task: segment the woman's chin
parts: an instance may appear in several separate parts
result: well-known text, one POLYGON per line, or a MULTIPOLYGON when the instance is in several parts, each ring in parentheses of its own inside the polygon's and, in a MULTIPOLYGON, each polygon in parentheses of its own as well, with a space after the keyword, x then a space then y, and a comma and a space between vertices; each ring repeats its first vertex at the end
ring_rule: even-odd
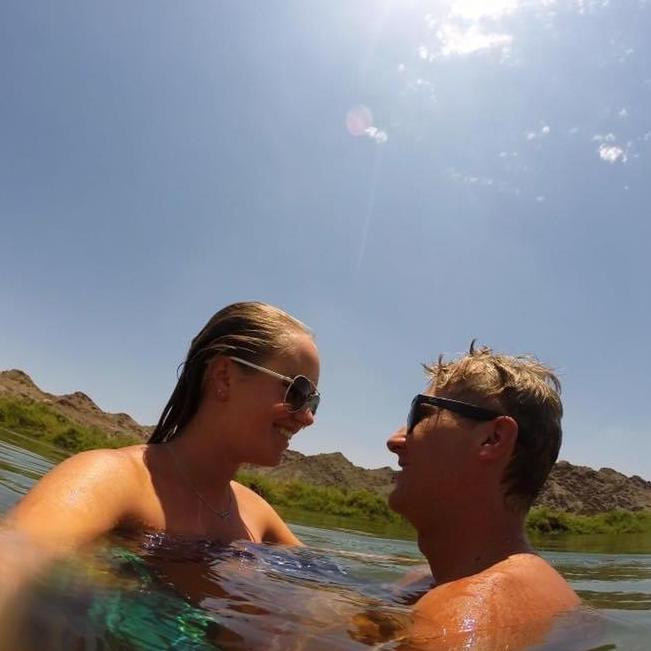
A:
POLYGON ((257 466, 268 467, 273 467, 280 464, 284 450, 275 450, 261 451, 253 458, 249 458, 246 462, 257 466))

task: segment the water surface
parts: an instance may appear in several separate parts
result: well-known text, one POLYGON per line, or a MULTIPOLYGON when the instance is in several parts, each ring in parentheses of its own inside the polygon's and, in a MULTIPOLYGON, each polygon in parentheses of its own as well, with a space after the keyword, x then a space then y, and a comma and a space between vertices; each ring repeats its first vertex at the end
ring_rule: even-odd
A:
MULTIPOLYGON (((20 640, 24 649, 117 649, 132 651, 163 649, 408 649, 402 637, 402 626, 408 617, 410 595, 397 588, 396 581, 424 562, 413 540, 386 537, 358 530, 362 523, 334 528, 317 527, 313 518, 306 524, 298 511, 292 513, 292 528, 308 547, 294 550, 242 542, 228 547, 176 541, 151 534, 148 544, 114 536, 92 551, 56 565, 27 592, 28 619, 20 640)), ((537 649, 598 650, 612 649, 645 650, 651 649, 651 539, 634 534, 618 536, 586 536, 536 539, 543 555, 564 575, 586 604, 582 611, 561 619, 537 649)), ((0 513, 4 513, 37 479, 65 454, 21 436, 0 432, 0 513)))

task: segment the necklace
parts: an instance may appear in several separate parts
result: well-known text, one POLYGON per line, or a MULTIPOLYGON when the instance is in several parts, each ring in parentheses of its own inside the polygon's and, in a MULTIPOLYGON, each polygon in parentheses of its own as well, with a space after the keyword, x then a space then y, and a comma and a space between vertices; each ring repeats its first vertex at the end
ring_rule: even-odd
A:
POLYGON ((171 445, 164 445, 168 450, 174 463, 176 469, 185 484, 187 485, 200 501, 203 504, 215 515, 222 520, 226 520, 230 518, 232 514, 233 500, 233 492, 229 482, 229 501, 226 510, 220 511, 213 507, 194 486, 185 473, 176 455, 173 451, 171 445))

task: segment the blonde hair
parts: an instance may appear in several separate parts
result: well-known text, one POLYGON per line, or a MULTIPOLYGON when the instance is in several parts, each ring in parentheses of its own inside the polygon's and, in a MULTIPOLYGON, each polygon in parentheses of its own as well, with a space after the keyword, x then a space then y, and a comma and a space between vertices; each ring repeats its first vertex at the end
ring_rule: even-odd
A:
POLYGON ((424 366, 437 394, 479 405, 512 417, 518 422, 518 436, 512 458, 505 471, 503 482, 506 488, 506 497, 516 509, 528 509, 535 500, 559 454, 562 438, 561 422, 563 411, 560 395, 561 385, 553 370, 531 356, 511 356, 495 353, 488 347, 476 347, 473 339, 468 353, 460 358, 446 362, 441 355, 435 364, 424 366))
POLYGON ((228 306, 215 313, 192 341, 175 388, 148 442, 153 443, 162 443, 176 436, 190 420, 196 412, 201 400, 205 373, 209 363, 217 354, 235 354, 245 360, 259 364, 272 355, 287 349, 292 335, 298 333, 312 334, 307 326, 279 308, 260 302, 239 302, 228 306))

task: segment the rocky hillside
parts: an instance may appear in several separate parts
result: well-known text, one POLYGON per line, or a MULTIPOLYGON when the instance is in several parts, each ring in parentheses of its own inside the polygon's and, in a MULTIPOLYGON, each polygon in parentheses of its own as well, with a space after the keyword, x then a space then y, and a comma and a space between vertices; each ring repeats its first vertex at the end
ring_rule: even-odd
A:
POLYGON ((651 509, 651 483, 635 475, 629 477, 610 468, 602 468, 598 471, 584 466, 576 466, 564 461, 559 461, 552 470, 542 493, 537 501, 537 505, 556 510, 588 515, 616 509, 631 510, 651 509))
MULTIPOLYGON (((637 476, 628 477, 610 468, 594 469, 559 461, 553 469, 537 504, 551 509, 589 515, 616 509, 632 510, 651 509, 651 483, 637 476)), ((395 472, 391 468, 365 469, 354 465, 339 452, 327 453, 307 456, 295 451, 287 451, 277 468, 256 468, 255 471, 280 481, 296 480, 313 484, 358 490, 367 489, 384 496, 390 492, 395 472)), ((81 392, 58 396, 41 391, 24 372, 17 370, 0 372, 0 399, 4 396, 34 402, 41 402, 75 422, 99 429, 109 434, 122 433, 133 434, 145 440, 152 428, 139 425, 125 413, 110 414, 103 412, 87 395, 81 392)))
POLYGON ((295 451, 288 450, 284 454, 280 465, 274 468, 247 468, 271 478, 283 481, 295 480, 325 486, 346 487, 351 490, 360 490, 365 489, 386 496, 391 489, 395 472, 389 466, 375 469, 366 469, 353 465, 341 452, 326 453, 307 456, 295 451))
POLYGON ((85 426, 99 429, 108 434, 131 434, 143 439, 147 439, 151 428, 139 424, 126 413, 106 413, 97 406, 90 397, 80 391, 59 396, 43 392, 32 380, 27 374, 20 370, 0 371, 0 398, 5 397, 17 398, 30 402, 42 403, 76 423, 85 426))

